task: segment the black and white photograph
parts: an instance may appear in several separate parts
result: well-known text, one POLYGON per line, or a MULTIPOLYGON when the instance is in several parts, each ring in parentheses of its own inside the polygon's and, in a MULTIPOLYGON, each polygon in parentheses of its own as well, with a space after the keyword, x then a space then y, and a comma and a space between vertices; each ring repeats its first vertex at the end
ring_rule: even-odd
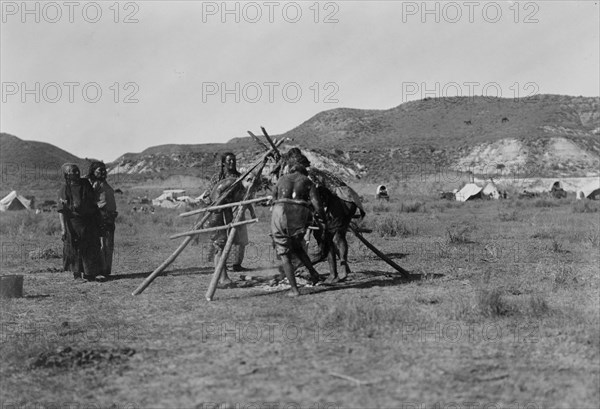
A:
POLYGON ((0 1, 0 409, 594 409, 600 407, 600 5, 598 0, 235 1, 166 0, 0 1))

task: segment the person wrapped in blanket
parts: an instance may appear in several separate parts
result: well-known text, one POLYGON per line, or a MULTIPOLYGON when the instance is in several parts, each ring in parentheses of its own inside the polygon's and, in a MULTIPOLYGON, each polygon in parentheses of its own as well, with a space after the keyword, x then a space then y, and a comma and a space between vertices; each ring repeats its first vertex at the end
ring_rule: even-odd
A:
MULTIPOLYGON (((231 152, 226 152, 221 155, 219 172, 212 177, 207 189, 201 196, 205 203, 210 205, 212 192, 219 182, 227 178, 237 178, 242 175, 237 169, 237 159, 235 154, 231 152)), ((228 268, 235 272, 241 272, 249 270, 242 265, 245 255, 245 249, 249 242, 247 226, 243 225, 238 228, 234 244, 228 258, 228 268)), ((210 246, 207 258, 212 261, 214 257, 214 247, 210 246)), ((251 218, 255 218, 255 211, 251 204, 246 208, 250 212, 251 218)), ((240 220, 245 221, 245 213, 240 220)))
POLYGON ((100 247, 100 232, 102 227, 100 211, 97 206, 93 189, 88 181, 80 177, 80 171, 78 165, 71 163, 67 163, 62 166, 65 183, 58 191, 58 210, 62 233, 63 247, 63 271, 71 271, 76 280, 84 279, 88 281, 104 281, 105 277, 101 275, 102 265, 102 259, 100 247))
POLYGON ((283 270, 291 286, 288 296, 300 296, 296 283, 292 261, 292 257, 296 256, 309 271, 312 283, 316 284, 320 279, 303 247, 304 237, 314 211, 316 219, 325 225, 325 214, 315 186, 307 176, 307 169, 300 164, 296 164, 289 168, 289 173, 280 177, 274 189, 272 203, 271 233, 277 255, 281 257, 283 270))
MULTIPOLYGON (((221 226, 231 223, 233 219, 233 212, 231 207, 229 208, 213 210, 209 213, 210 215, 204 226, 206 228, 221 226)), ((224 229, 215 232, 211 237, 211 241, 214 256, 213 259, 215 268, 217 267, 228 237, 228 230, 224 229)), ((212 189, 210 196, 211 202, 216 201, 237 179, 237 177, 227 177, 218 182, 212 189)), ((242 200, 244 195, 245 190, 244 185, 240 183, 233 189, 221 203, 222 204, 237 202, 242 200)), ((219 285, 223 288, 233 284, 227 273, 227 265, 225 265, 220 276, 219 285)), ((239 234, 239 226, 236 235, 239 234)))
POLYGON ((112 270, 114 246, 115 220, 118 214, 116 204, 114 191, 107 181, 107 171, 106 166, 103 162, 95 161, 90 164, 87 177, 94 191, 97 205, 100 211, 102 223, 102 229, 100 238, 102 258, 102 275, 107 276, 112 275, 112 270))

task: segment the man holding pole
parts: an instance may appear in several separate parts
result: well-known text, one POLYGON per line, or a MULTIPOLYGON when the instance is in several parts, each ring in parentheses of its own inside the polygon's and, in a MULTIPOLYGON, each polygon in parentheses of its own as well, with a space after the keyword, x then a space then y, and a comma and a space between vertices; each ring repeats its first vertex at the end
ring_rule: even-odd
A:
POLYGON ((297 256, 307 268, 314 284, 320 279, 303 247, 303 240, 313 209, 323 225, 325 224, 324 211, 315 187, 308 177, 306 168, 300 164, 296 164, 289 169, 290 173, 283 176, 278 180, 273 196, 273 205, 271 225, 271 231, 277 254, 281 257, 283 264, 283 270, 291 286, 290 291, 288 295, 293 297, 300 295, 296 282, 292 262, 292 256, 297 256))
MULTIPOLYGON (((232 207, 214 210, 210 212, 210 216, 207 221, 205 227, 208 228, 222 226, 231 223, 233 216, 232 207)), ((227 230, 219 230, 211 237, 214 253, 214 263, 216 268, 221 257, 223 249, 226 243, 228 235, 227 230)), ((210 194, 213 202, 217 200, 236 180, 235 178, 225 178, 218 182, 212 190, 210 194)), ((241 201, 245 190, 243 185, 239 184, 222 202, 223 204, 241 201)), ((227 276, 227 267, 224 267, 224 271, 221 273, 219 284, 223 286, 227 286, 232 284, 232 280, 227 276)))
MULTIPOLYGON (((226 152, 221 155, 220 164, 220 170, 218 174, 214 175, 209 183, 209 187, 202 195, 205 199, 207 196, 212 197, 211 194, 219 182, 227 178, 236 178, 241 175, 237 168, 237 159, 235 154, 231 152, 226 152)), ((228 263, 228 267, 237 273, 249 270, 242 266, 245 254, 245 249, 249 242, 247 228, 246 226, 239 226, 234 243, 236 249, 231 256, 232 261, 228 263)), ((252 218, 256 218, 254 208, 250 205, 248 209, 252 218)), ((208 259, 214 258, 214 248, 210 247, 208 254, 208 259)), ((241 221, 246 220, 243 215, 241 221)))

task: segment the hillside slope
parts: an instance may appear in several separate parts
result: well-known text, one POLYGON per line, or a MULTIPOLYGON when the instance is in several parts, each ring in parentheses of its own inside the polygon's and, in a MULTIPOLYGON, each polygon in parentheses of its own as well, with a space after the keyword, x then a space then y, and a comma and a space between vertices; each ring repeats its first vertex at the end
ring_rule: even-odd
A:
POLYGON ((80 158, 58 147, 48 143, 36 141, 26 141, 7 133, 0 133, 0 145, 1 191, 17 189, 24 187, 38 187, 43 188, 49 182, 54 184, 59 183, 62 179, 61 167, 64 163, 71 162, 79 165, 82 173, 88 172, 89 160, 80 158))
MULTIPOLYGON (((472 172, 478 175, 515 175, 521 177, 580 177, 600 174, 600 121, 599 98, 576 97, 555 95, 542 95, 520 100, 480 97, 472 97, 438 99, 432 98, 405 103, 387 110, 367 110, 340 108, 321 112, 283 135, 273 135, 289 139, 283 149, 299 145, 316 166, 325 168, 349 179, 361 178, 371 182, 401 180, 413 175, 446 172, 472 172)), ((126 153, 108 166, 111 175, 124 174, 131 176, 131 180, 182 175, 209 178, 217 171, 220 154, 229 150, 237 154, 239 167, 244 168, 264 151, 250 138, 233 138, 228 143, 185 145, 168 144, 150 147, 139 153, 126 153)), ((23 140, 8 134, 1 134, 1 159, 3 166, 3 183, 8 175, 17 174, 26 168, 43 167, 57 171, 62 163, 69 161, 82 163, 86 161, 50 144, 23 140)), ((249 124, 248 129, 255 129, 265 124, 249 124)))
POLYGON ((81 159, 74 155, 49 143, 34 141, 26 141, 12 135, 5 133, 0 133, 0 161, 4 163, 29 164, 32 166, 39 165, 56 164, 61 165, 66 162, 79 162, 81 159))
POLYGON ((600 155, 600 115, 598 98, 541 95, 534 98, 519 100, 481 97, 469 98, 428 99, 406 103, 388 110, 372 111, 349 109, 337 109, 321 112, 285 134, 303 147, 313 147, 334 156, 342 156, 349 163, 361 164, 372 179, 387 179, 387 175, 400 173, 417 165, 432 169, 443 168, 480 171, 493 165, 504 165, 507 171, 515 173, 526 169, 549 175, 583 175, 598 171, 600 155))
MULTIPOLYGON (((348 177, 362 177, 372 181, 400 179, 415 173, 429 173, 453 171, 487 174, 500 168, 503 173, 531 176, 582 176, 597 174, 600 161, 600 115, 598 98, 575 97, 555 95, 542 95, 519 100, 482 97, 445 98, 441 99, 428 98, 403 104, 387 110, 367 110, 340 108, 321 112, 293 129, 280 136, 292 140, 288 146, 299 146, 313 156, 313 161, 348 177)), ((126 154, 115 162, 112 171, 131 174, 164 173, 180 173, 207 176, 214 173, 219 152, 230 150, 238 154, 241 167, 250 162, 262 151, 248 138, 236 138, 225 144, 193 145, 164 145, 150 148, 138 154, 126 154)))

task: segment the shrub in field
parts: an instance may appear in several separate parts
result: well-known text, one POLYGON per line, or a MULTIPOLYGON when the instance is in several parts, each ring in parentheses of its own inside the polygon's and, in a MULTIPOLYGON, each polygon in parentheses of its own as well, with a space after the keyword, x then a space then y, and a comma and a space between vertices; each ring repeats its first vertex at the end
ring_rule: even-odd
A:
POLYGON ((546 315, 550 312, 550 309, 545 298, 540 294, 532 294, 529 298, 528 303, 525 308, 525 311, 520 311, 523 313, 533 318, 537 318, 542 317, 546 315))
POLYGON ((455 320, 468 320, 472 318, 474 310, 471 299, 467 294, 463 296, 453 296, 451 304, 449 307, 444 309, 444 313, 445 313, 448 319, 455 320))
POLYGON ((153 224, 162 224, 167 227, 172 227, 174 224, 174 218, 178 216, 177 215, 171 212, 156 211, 155 213, 150 215, 151 216, 151 220, 153 224))
POLYGON ((551 250, 556 253, 564 253, 569 252, 568 250, 564 249, 562 242, 559 241, 555 239, 553 239, 551 246, 551 250))
POLYGON ((5 235, 21 235, 25 234, 42 235, 53 235, 61 231, 58 213, 44 213, 36 214, 31 211, 19 211, 17 212, 3 212, 0 218, 0 234, 5 235))
POLYGON ((449 243, 455 244, 472 243, 470 237, 470 233, 475 230, 475 226, 467 224, 461 223, 454 223, 449 227, 447 228, 448 240, 449 243))
POLYGON ((378 203, 373 205, 373 212, 376 213, 380 213, 389 212, 390 207, 382 203, 378 203))
POLYGON ((578 282, 577 275, 572 267, 568 265, 564 264, 560 264, 556 266, 553 272, 554 278, 554 282, 555 286, 567 286, 578 282))
POLYGON ((537 231, 531 236, 532 238, 541 239, 550 239, 554 237, 558 233, 546 230, 541 230, 543 231, 537 231))
POLYGON ((498 218, 499 220, 504 222, 515 221, 520 221, 521 217, 518 211, 516 209, 511 212, 499 212, 498 218))
POLYGON ((410 309, 398 306, 376 305, 372 303, 361 303, 354 301, 336 304, 328 311, 316 318, 321 326, 333 329, 339 331, 364 333, 370 337, 376 333, 400 327, 404 323, 410 321, 410 309))
POLYGON ((144 222, 142 217, 146 216, 139 213, 119 213, 116 220, 116 224, 118 231, 123 233, 119 233, 126 236, 133 235, 137 235, 139 231, 138 228, 144 222))
POLYGON ((394 215, 389 215, 382 218, 376 219, 374 226, 374 230, 382 237, 408 236, 412 235, 416 235, 419 229, 410 227, 399 217, 394 215))
POLYGON ((57 215, 55 216, 57 217, 48 218, 44 218, 43 222, 41 224, 41 228, 44 233, 44 234, 52 236, 53 235, 58 234, 61 232, 61 228, 59 219, 57 215))
POLYGON ((600 211, 600 202, 594 201, 594 202, 587 200, 579 200, 573 205, 572 209, 574 213, 595 213, 600 211))
POLYGON ((507 302, 505 294, 502 290, 495 288, 491 290, 485 289, 480 290, 477 295, 477 304, 480 314, 486 317, 498 317, 510 315, 514 312, 514 307, 507 302))
POLYGON ((442 213, 447 209, 451 209, 463 207, 461 202, 444 200, 445 201, 440 201, 432 203, 429 207, 432 210, 436 210, 442 213))
POLYGON ((427 212, 427 209, 424 202, 423 202, 415 201, 417 202, 412 202, 404 203, 404 201, 401 205, 400 210, 401 213, 414 213, 419 212, 423 213, 427 212))
POLYGON ((561 203, 559 201, 552 199, 540 198, 542 199, 538 199, 533 202, 534 207, 541 208, 555 207, 559 207, 561 203))
POLYGON ((599 229, 591 229, 590 231, 585 234, 585 240, 590 243, 592 247, 600 247, 600 234, 598 230, 599 229))

